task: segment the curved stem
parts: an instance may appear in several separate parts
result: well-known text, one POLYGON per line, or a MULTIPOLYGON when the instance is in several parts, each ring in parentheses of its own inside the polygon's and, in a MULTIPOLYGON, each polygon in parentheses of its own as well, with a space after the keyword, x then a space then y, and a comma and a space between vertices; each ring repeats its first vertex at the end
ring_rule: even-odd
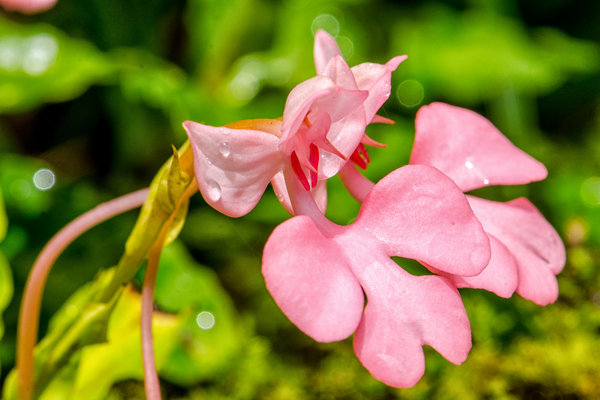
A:
POLYGON ((155 362, 152 332, 152 319, 154 299, 154 291, 158 269, 160 257, 166 235, 171 224, 166 223, 163 228, 158 238, 150 250, 143 284, 142 293, 141 328, 142 352, 144 371, 144 382, 147 400, 161 400, 160 385, 155 362))
POLYGON ((50 240, 37 258, 31 271, 25 287, 18 323, 18 341, 16 359, 18 374, 18 387, 20 400, 32 400, 34 384, 34 357, 33 352, 38 333, 40 308, 44 286, 49 273, 55 261, 67 246, 79 236, 96 225, 119 214, 142 205, 147 197, 149 189, 142 189, 102 204, 80 216, 67 225, 50 240))
POLYGON ((181 196, 175 209, 163 226, 158 237, 152 246, 149 252, 147 265, 142 290, 141 330, 142 350, 142 354, 144 370, 144 382, 147 400, 161 400, 160 384, 155 361, 152 331, 152 319, 154 308, 154 292, 159 263, 161 254, 166 237, 180 208, 198 189, 197 181, 194 179, 182 196, 181 196))
POLYGON ((353 197, 360 203, 362 203, 367 195, 375 185, 375 184, 361 174, 352 163, 349 162, 339 171, 338 176, 343 184, 351 195, 353 197))

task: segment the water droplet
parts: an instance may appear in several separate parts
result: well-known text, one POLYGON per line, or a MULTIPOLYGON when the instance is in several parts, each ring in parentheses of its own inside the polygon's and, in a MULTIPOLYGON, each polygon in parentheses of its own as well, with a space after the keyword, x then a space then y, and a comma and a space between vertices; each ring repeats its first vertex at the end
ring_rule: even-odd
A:
POLYGON ((484 181, 483 181, 485 185, 488 185, 489 184, 489 180, 488 179, 484 179, 484 181))
POLYGON ((207 196, 208 194, 209 199, 216 202, 216 201, 220 200, 221 196, 221 188, 219 184, 215 181, 213 180, 209 180, 208 183, 208 191, 207 196))
POLYGON ((278 194, 277 196, 279 201, 282 202, 283 202, 284 198, 284 197, 282 194, 278 194))
POLYGON ((473 169, 474 165, 469 161, 467 161, 466 160, 465 165, 469 170, 473 169))
POLYGON ((210 157, 205 157, 206 161, 208 165, 212 165, 212 163, 209 158, 210 157))
POLYGON ((226 158, 231 154, 231 145, 227 142, 222 142, 219 147, 219 151, 222 156, 226 158))

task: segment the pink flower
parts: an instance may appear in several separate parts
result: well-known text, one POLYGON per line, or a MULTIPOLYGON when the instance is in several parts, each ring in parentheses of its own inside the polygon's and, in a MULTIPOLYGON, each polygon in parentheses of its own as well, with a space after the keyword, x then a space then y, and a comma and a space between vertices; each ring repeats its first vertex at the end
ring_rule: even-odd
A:
MULTIPOLYGON (((564 246, 558 234, 537 209, 526 198, 520 198, 504 203, 500 203, 467 196, 474 213, 481 222, 491 241, 492 256, 489 266, 477 277, 464 277, 451 274, 444 274, 459 287, 484 288, 504 297, 510 297, 515 289, 523 297, 543 306, 556 301, 558 294, 558 285, 555 277, 564 267, 566 257, 564 246)), ((434 166, 455 181, 464 192, 490 185, 511 185, 524 184, 544 179, 548 172, 543 165, 516 147, 485 118, 471 111, 441 103, 434 103, 419 109, 416 121, 416 135, 410 163, 434 166)))
POLYGON ((345 339, 356 331, 354 346, 358 358, 374 377, 391 386, 412 387, 424 373, 423 345, 430 345, 451 362, 459 364, 465 360, 472 344, 468 319, 458 291, 448 279, 438 276, 412 276, 389 258, 395 256, 418 259, 446 273, 465 276, 479 274, 488 262, 490 255, 489 241, 480 224, 473 214, 465 197, 452 181, 434 168, 427 166, 406 166, 393 172, 379 182, 365 198, 356 221, 348 226, 338 226, 327 220, 318 210, 313 200, 297 183, 289 188, 294 207, 305 215, 292 218, 276 228, 266 244, 263 257, 263 272, 268 289, 281 309, 297 327, 317 341, 328 342, 345 339), (363 290, 369 300, 365 309, 363 290))
POLYGON ((375 113, 389 96, 391 73, 405 57, 396 57, 385 65, 363 64, 350 69, 340 54, 334 39, 319 30, 315 40, 315 54, 321 54, 325 45, 337 48, 337 54, 332 54, 325 63, 324 56, 315 57, 319 75, 300 84, 293 89, 287 99, 282 121, 274 120, 241 121, 224 127, 212 127, 188 121, 183 124, 189 136, 194 154, 195 171, 200 190, 207 202, 219 211, 230 216, 240 216, 249 212, 256 204, 270 181, 282 204, 293 214, 286 186, 290 184, 284 180, 282 172, 285 166, 290 166, 306 191, 312 191, 321 209, 326 207, 325 180, 336 174, 365 139, 364 131, 367 124, 375 119, 375 113))
POLYGON ((17 11, 26 14, 32 14, 40 12, 45 11, 51 8, 56 4, 57 0, 0 0, 0 5, 4 8, 9 11, 17 11))

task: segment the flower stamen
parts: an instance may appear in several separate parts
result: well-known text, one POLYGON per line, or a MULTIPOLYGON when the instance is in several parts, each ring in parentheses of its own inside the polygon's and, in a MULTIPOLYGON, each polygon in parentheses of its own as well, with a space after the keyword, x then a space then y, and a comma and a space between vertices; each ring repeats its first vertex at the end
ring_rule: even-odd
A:
POLYGON ((305 175, 301 165, 298 157, 295 151, 293 151, 291 155, 291 165, 294 172, 297 177, 306 191, 310 191, 310 186, 306 176, 305 175))
POLYGON ((367 149, 365 147, 361 142, 357 147, 355 151, 353 153, 350 159, 359 167, 364 170, 366 170, 367 166, 370 162, 370 158, 369 158, 367 149))

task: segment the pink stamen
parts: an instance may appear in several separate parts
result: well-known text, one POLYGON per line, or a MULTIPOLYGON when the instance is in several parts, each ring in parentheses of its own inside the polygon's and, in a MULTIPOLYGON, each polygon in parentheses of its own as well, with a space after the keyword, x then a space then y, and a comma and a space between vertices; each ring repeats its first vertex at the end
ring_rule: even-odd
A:
POLYGON ((367 149, 366 149, 362 143, 357 146, 350 159, 359 167, 364 170, 366 170, 367 166, 370 162, 370 158, 369 158, 367 149))
POLYGON ((305 190, 308 191, 310 190, 310 186, 306 176, 305 175, 301 165, 298 157, 295 151, 293 151, 291 155, 291 162, 292 168, 299 181, 300 181, 305 190))

